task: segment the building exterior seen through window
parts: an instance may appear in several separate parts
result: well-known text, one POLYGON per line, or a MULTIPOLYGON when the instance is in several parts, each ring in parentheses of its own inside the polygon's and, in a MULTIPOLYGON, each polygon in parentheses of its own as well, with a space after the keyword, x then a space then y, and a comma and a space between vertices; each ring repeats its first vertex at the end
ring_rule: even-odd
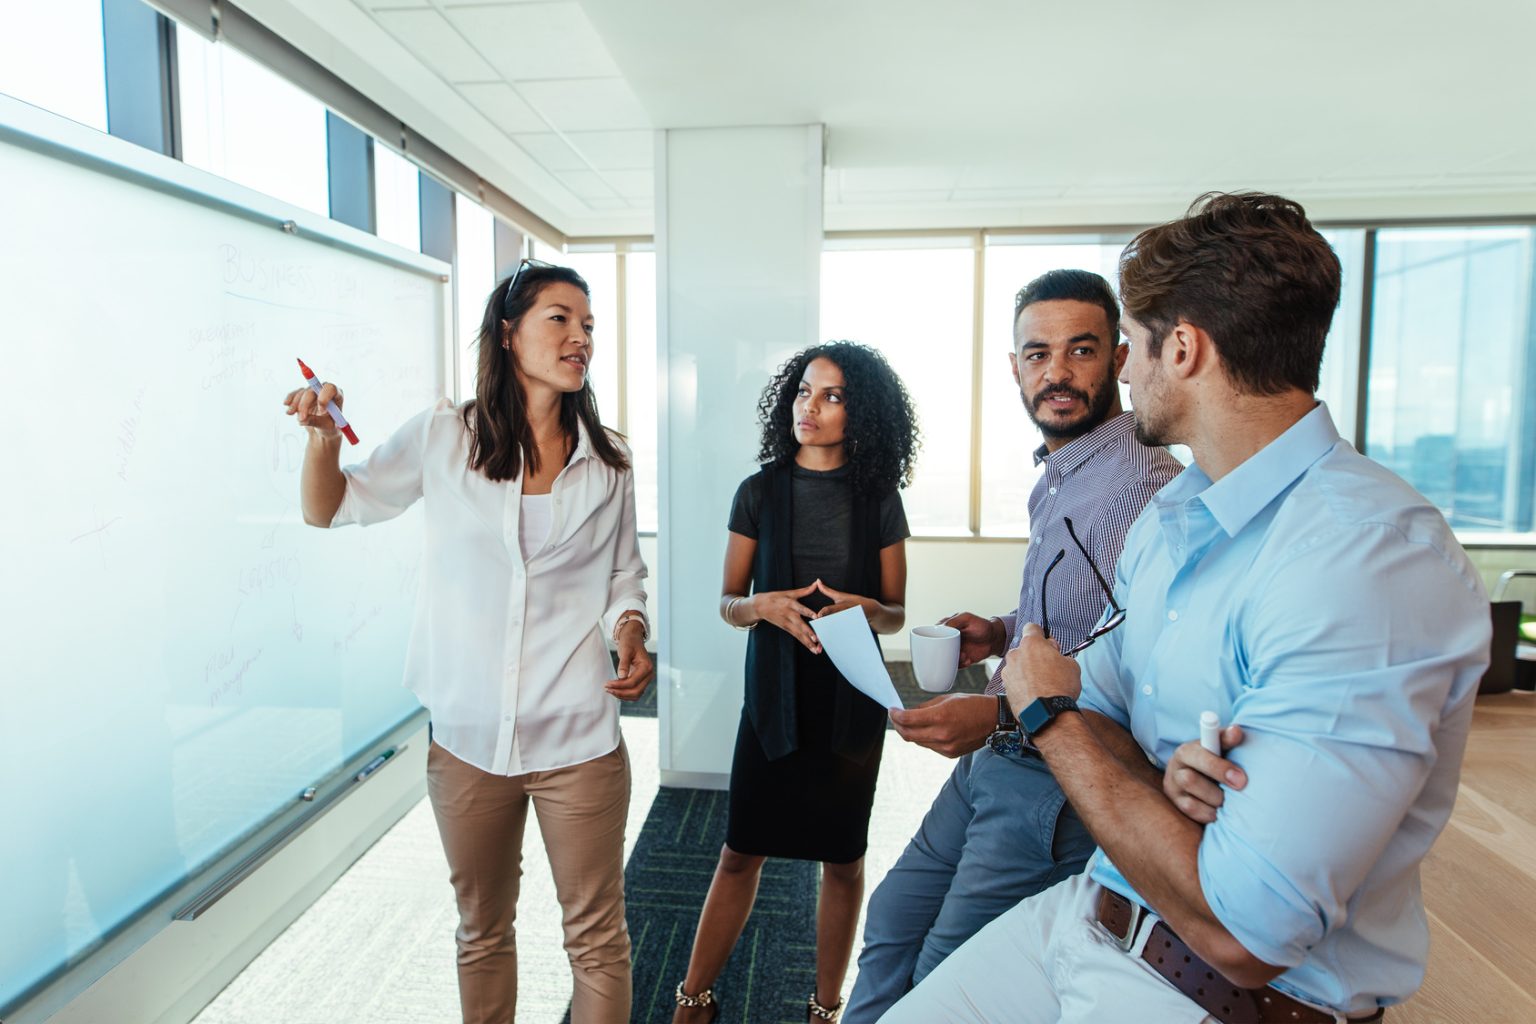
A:
POLYGON ((1436 227, 1378 231, 1367 409, 1367 453, 1407 480, 1444 512, 1454 529, 1468 532, 1531 533, 1536 489, 1536 375, 1536 325, 1531 314, 1536 231, 1529 227, 1436 227))

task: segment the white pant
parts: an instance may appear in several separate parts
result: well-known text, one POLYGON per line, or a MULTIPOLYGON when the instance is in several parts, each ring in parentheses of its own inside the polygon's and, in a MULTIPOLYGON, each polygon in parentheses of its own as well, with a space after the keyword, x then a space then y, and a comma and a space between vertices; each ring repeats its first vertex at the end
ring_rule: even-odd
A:
POLYGON ((1145 927, 1128 955, 1095 920, 1100 887, 1086 875, 1077 875, 1017 904, 969 939, 881 1018, 881 1024, 1112 1024, 1217 1024, 1216 1020, 1151 969, 1139 956, 1151 927, 1145 927))

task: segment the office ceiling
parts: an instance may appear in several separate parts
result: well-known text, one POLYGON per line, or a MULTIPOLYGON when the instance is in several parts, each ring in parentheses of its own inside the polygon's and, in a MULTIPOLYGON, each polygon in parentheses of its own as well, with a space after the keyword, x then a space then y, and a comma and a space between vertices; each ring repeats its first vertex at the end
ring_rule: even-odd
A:
POLYGON ((1031 0, 954 0, 948 4, 859 0, 240 0, 246 10, 570 236, 651 233, 655 128, 821 123, 828 127, 826 221, 828 229, 1134 224, 1173 215, 1207 189, 1265 188, 1297 195, 1320 217, 1355 218, 1536 214, 1536 76, 1530 73, 1536 6, 1528 0, 1469 0, 1454 6, 1420 0, 1293 0, 1284 4, 1123 0, 1049 4, 1031 0))

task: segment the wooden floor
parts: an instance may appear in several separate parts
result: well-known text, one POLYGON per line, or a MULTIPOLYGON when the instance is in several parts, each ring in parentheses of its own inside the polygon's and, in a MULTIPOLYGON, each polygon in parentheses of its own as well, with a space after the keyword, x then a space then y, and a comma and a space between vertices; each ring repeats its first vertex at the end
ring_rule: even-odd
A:
POLYGON ((1423 887, 1431 925, 1431 949, 1426 981, 1420 993, 1406 1005, 1387 1011, 1387 1024, 1529 1024, 1536 1021, 1536 694, 1516 692, 1478 699, 1454 815, 1423 865, 1423 887))

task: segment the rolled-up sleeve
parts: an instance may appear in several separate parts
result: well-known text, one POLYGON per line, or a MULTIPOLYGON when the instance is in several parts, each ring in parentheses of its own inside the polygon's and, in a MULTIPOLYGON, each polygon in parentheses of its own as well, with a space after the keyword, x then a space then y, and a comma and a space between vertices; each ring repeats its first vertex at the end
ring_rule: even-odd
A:
POLYGON ((1232 721, 1244 728, 1245 740, 1229 755, 1249 776, 1246 789, 1228 789, 1218 819, 1203 832, 1198 864, 1201 888, 1218 919, 1251 954, 1278 967, 1295 967, 1329 933, 1346 922, 1354 895, 1403 825, 1440 755, 1459 757, 1476 676, 1486 662, 1488 635, 1486 599, 1439 555, 1384 525, 1362 524, 1344 529, 1285 560, 1241 615, 1249 682, 1232 707, 1232 721))
POLYGON ((428 433, 434 414, 452 405, 445 399, 435 407, 424 411, 408 420, 372 452, 366 461, 342 468, 346 484, 343 499, 330 524, 331 528, 352 524, 365 526, 389 520, 403 513, 423 495, 424 464, 428 433))
POLYGON ((612 636, 620 616, 629 611, 638 611, 642 616, 646 614, 646 594, 644 583, 648 572, 639 550, 636 522, 633 474, 627 471, 622 474, 622 499, 620 504, 614 562, 609 580, 607 609, 603 617, 605 635, 612 636))

